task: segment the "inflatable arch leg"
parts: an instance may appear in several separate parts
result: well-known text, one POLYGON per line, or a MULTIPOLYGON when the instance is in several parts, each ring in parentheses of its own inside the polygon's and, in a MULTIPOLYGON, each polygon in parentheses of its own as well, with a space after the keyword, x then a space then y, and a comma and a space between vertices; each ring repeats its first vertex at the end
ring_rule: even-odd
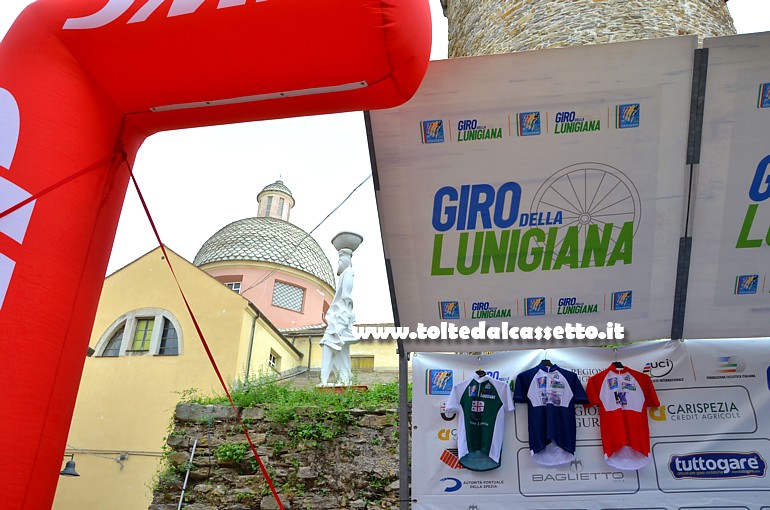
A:
POLYGON ((167 129, 396 106, 414 94, 427 68, 430 49, 430 17, 427 0, 39 0, 24 11, 0 46, 0 248, 0 379, 2 383, 0 433, 2 508, 40 510, 52 503, 98 299, 128 181, 128 167, 146 136, 167 129), (8 208, 84 169, 90 170, 59 188, 7 214, 8 208))

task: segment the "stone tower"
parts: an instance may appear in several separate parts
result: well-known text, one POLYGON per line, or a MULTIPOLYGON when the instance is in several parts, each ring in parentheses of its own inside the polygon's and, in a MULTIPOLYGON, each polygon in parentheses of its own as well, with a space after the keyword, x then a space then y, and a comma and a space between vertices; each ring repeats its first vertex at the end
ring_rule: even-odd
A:
POLYGON ((449 58, 540 49, 696 34, 701 38, 736 34, 725 0, 441 0, 448 19, 449 44, 448 51, 449 58))

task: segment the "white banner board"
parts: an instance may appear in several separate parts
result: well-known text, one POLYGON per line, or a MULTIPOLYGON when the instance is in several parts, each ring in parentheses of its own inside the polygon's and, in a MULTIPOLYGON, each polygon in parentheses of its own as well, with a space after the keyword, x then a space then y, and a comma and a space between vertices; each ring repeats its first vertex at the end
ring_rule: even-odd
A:
POLYGON ((485 510, 507 508, 525 508, 529 510, 767 510, 770 506, 770 480, 766 473, 770 457, 770 423, 766 420, 770 407, 770 343, 765 340, 690 340, 650 342, 617 349, 582 348, 515 351, 476 356, 416 353, 413 359, 412 508, 416 510, 485 510), (457 458, 457 417, 442 409, 452 386, 468 378, 480 367, 502 381, 513 381, 518 374, 538 364, 546 355, 554 364, 575 372, 583 383, 617 359, 652 378, 661 406, 648 409, 652 462, 638 471, 621 471, 608 466, 603 457, 598 406, 576 408, 577 442, 575 462, 559 467, 543 467, 532 462, 529 449, 527 405, 516 403, 514 413, 507 413, 500 469, 478 473, 461 467, 457 458))
POLYGON ((703 46, 709 49, 701 156, 693 218, 692 251, 684 331, 684 336, 691 338, 719 338, 767 336, 770 320, 770 33, 706 39, 703 46))
MULTIPOLYGON (((605 328, 608 321, 625 326, 625 341, 666 337, 670 334, 679 237, 682 233, 684 175, 695 37, 686 37, 431 62, 427 76, 414 98, 399 108, 370 112, 378 206, 386 255, 389 260, 399 323, 412 328, 449 321, 457 325, 556 326, 577 322, 605 328)), ((472 341, 447 343, 405 340, 407 350, 490 351, 493 342, 472 341)), ((503 348, 540 345, 537 340, 516 339, 503 348)), ((551 345, 576 345, 573 341, 551 339, 551 345)), ((582 344, 607 345, 606 336, 582 344)))

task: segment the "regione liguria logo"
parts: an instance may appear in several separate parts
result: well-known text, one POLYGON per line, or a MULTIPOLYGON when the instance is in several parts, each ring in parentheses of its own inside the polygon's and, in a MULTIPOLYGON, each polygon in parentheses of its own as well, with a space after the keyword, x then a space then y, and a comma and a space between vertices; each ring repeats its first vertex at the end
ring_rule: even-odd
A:
MULTIPOLYGON (((11 93, 4 89, 0 88, 0 167, 0 211, 4 211, 29 198, 31 194, 6 178, 10 169, 16 150, 18 142, 20 123, 20 114, 17 102, 11 93)), ((35 206, 35 200, 0 219, 0 233, 7 236, 18 244, 22 244, 35 206)), ((0 310, 3 305, 15 267, 15 261, 0 252, 0 310)))
MULTIPOLYGON (((135 4, 140 3, 134 0, 109 0, 105 6, 97 12, 84 17, 67 19, 62 28, 66 29, 94 29, 110 24, 124 14, 135 4)), ((171 4, 168 11, 168 17, 172 17, 194 13, 207 0, 170 0, 171 4)), ((146 21, 150 15, 160 8, 168 0, 146 0, 143 6, 128 20, 128 24, 146 21)), ((219 0, 218 9, 245 5, 249 2, 255 3, 268 1, 266 0, 219 0)))

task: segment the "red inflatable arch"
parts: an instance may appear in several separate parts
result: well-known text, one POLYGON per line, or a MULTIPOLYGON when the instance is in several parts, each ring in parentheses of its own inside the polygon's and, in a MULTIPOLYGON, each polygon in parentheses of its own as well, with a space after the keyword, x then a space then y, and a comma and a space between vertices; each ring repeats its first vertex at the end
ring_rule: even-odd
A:
POLYGON ((2 381, 0 431, 0 507, 42 510, 52 503, 96 307, 128 181, 128 168, 144 138, 160 130, 395 106, 411 98, 423 77, 429 60, 431 32, 428 0, 38 0, 22 13, 0 45, 0 301, 0 377, 2 381), (22 207, 11 207, 75 174, 77 178, 22 207))

